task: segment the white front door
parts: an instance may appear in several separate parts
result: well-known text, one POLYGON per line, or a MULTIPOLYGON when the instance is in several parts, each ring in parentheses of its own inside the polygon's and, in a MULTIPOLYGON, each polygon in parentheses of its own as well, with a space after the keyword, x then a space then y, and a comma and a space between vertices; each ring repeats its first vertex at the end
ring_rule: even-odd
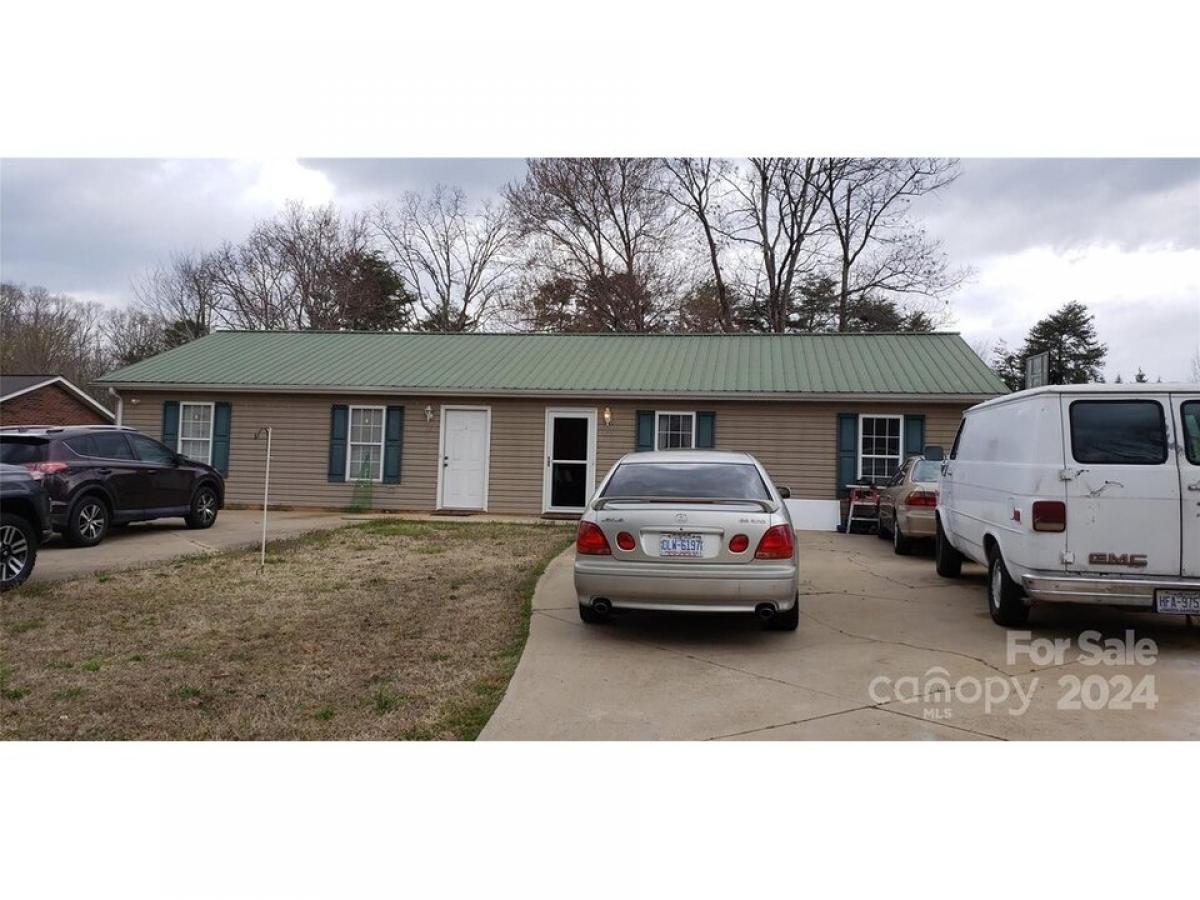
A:
POLYGON ((490 432, 490 411, 486 408, 469 408, 443 407, 441 421, 442 426, 441 437, 442 449, 439 508, 486 510, 490 432))
POLYGON ((545 461, 543 510, 547 512, 581 513, 595 489, 596 429, 596 409, 550 409, 546 410, 545 437, 545 461))
POLYGON ((1172 401, 1177 418, 1176 433, 1177 456, 1179 465, 1182 521, 1182 575, 1190 577, 1200 577, 1200 395, 1173 394, 1172 401))

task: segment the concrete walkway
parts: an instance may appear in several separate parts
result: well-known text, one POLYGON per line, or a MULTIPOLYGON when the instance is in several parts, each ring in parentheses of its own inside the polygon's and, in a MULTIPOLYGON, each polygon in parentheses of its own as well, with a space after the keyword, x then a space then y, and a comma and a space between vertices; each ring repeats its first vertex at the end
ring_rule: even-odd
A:
POLYGON ((567 551, 549 566, 536 590, 529 642, 505 697, 482 735, 483 739, 953 739, 1200 738, 1200 630, 1180 619, 1132 614, 1116 610, 1061 607, 1035 610, 1029 628, 1035 637, 1069 639, 1072 645, 1059 663, 1038 667, 1024 654, 1010 661, 1007 634, 987 617, 983 569, 968 565, 960 582, 939 579, 928 556, 900 557, 875 537, 804 532, 800 535, 803 577, 800 631, 789 633, 764 631, 749 617, 686 617, 629 613, 599 627, 579 622, 572 585, 572 551, 567 551), (1150 673, 1158 696, 1153 709, 1060 709, 1067 692, 1059 678, 1126 675, 1136 683, 1150 673), (1129 628, 1156 643, 1155 665, 1087 666, 1080 661, 1079 634, 1093 628, 1118 638, 1129 628), (985 709, 972 684, 1011 688, 1007 702, 985 709), (910 701, 896 680, 913 677, 924 695, 910 701), (954 685, 950 692, 931 688, 940 676, 954 685), (1018 688, 1031 698, 1027 705, 1018 700, 1018 688))
MULTIPOLYGON (((205 530, 189 530, 182 519, 166 519, 134 524, 112 531, 97 547, 74 548, 56 535, 39 550, 37 563, 28 583, 44 582, 149 565, 189 555, 212 553, 237 547, 258 545, 262 524, 261 511, 239 510, 221 510, 214 526, 205 530)), ((306 532, 349 524, 351 518, 337 513, 292 512, 270 512, 268 523, 268 540, 292 537, 306 532)))

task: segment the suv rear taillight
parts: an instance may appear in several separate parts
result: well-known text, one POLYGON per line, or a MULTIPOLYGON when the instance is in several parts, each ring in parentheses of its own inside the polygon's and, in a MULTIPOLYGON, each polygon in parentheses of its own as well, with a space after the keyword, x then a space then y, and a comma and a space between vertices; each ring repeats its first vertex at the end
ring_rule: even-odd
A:
POLYGON ((932 507, 936 507, 937 503, 938 495, 936 491, 917 490, 910 493, 904 501, 906 506, 932 507))
POLYGON ((1051 532, 1064 532, 1066 527, 1066 504, 1061 501, 1035 501, 1032 505, 1032 526, 1034 531, 1051 532))
POLYGON ((576 554, 591 555, 611 555, 611 549, 603 532, 594 522, 581 521, 578 527, 576 541, 576 554))
POLYGON ((29 471, 34 480, 40 480, 46 475, 64 471, 68 468, 68 464, 61 462, 37 462, 23 464, 25 468, 29 471))
POLYGON ((771 526, 763 535, 755 552, 755 559, 787 559, 792 557, 794 552, 794 537, 791 527, 785 524, 771 526))

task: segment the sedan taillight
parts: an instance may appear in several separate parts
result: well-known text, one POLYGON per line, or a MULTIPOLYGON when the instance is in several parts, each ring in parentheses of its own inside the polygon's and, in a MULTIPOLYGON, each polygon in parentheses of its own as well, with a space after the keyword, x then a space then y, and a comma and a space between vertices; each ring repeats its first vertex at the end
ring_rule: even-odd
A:
POLYGON ((728 547, 731 552, 737 553, 741 553, 748 549, 749 543, 749 539, 747 535, 743 534, 737 534, 731 538, 728 547))
POLYGON ((576 553, 584 555, 611 555, 611 549, 603 532, 594 522, 581 521, 578 527, 576 541, 576 553))
POLYGON ((910 493, 904 501, 906 506, 936 507, 937 503, 938 495, 936 491, 917 490, 910 493))
POLYGON ((622 531, 617 535, 617 543, 619 548, 626 551, 630 551, 635 549, 636 543, 635 539, 632 534, 622 531))
POLYGON ((46 475, 68 470, 68 464, 61 462, 36 462, 23 464, 25 468, 29 471, 34 480, 40 480, 46 475))
POLYGON ((1065 532, 1067 510, 1064 501, 1035 501, 1032 505, 1032 526, 1034 531, 1049 532, 1065 532))
POLYGON ((763 535, 755 552, 755 559, 790 559, 794 553, 794 537, 791 527, 786 524, 771 526, 763 535))

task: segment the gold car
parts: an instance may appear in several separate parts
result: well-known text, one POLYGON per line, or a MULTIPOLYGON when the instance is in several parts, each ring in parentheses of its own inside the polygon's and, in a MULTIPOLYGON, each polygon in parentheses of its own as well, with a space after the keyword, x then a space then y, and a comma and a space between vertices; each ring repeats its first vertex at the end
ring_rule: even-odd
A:
POLYGON ((880 486, 877 535, 882 539, 891 538, 895 552, 904 556, 912 551, 914 540, 931 539, 937 534, 935 513, 938 497, 938 483, 941 462, 915 456, 909 458, 892 478, 880 486))

